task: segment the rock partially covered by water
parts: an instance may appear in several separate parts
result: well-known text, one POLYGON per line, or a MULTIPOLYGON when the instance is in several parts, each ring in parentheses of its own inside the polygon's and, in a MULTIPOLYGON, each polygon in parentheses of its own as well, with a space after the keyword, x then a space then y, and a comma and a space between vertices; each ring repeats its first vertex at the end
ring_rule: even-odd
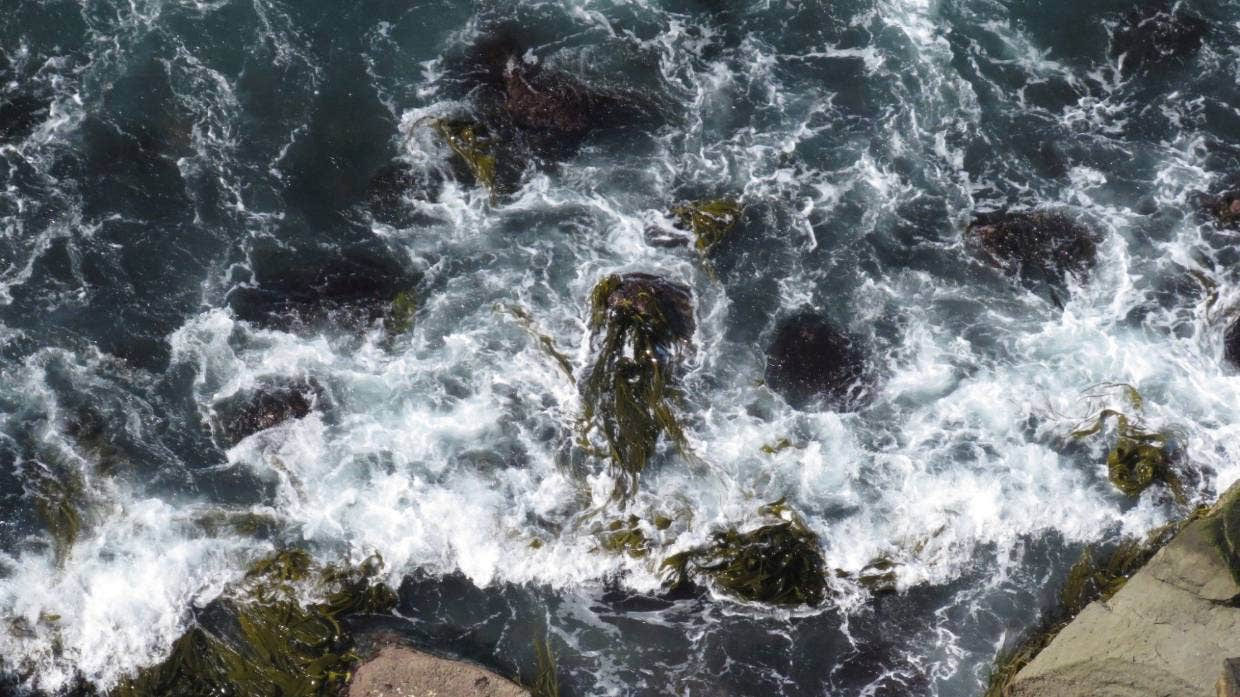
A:
POLYGON ((304 418, 322 401, 322 387, 312 380, 285 383, 279 383, 234 395, 214 405, 216 416, 216 427, 220 440, 227 448, 254 434, 272 428, 287 421, 304 418))
POLYGON ((436 180, 431 172, 418 170, 403 162, 391 162, 378 170, 371 178, 366 190, 366 201, 375 220, 381 223, 398 226, 409 226, 415 219, 415 212, 409 202, 414 201, 433 201, 438 197, 443 181, 436 180))
POLYGON ((991 263, 1029 282, 1045 283, 1057 287, 1068 273, 1083 278, 1096 263, 1097 241, 1091 230, 1065 213, 1049 210, 1003 211, 980 214, 969 227, 972 240, 991 263))
POLYGON ((1136 69, 1156 63, 1187 58, 1197 51, 1201 46, 1208 27, 1204 20, 1185 9, 1177 2, 1174 6, 1169 2, 1164 0, 1146 3, 1126 13, 1114 35, 1111 50, 1114 57, 1123 59, 1124 66, 1136 69))
POLYGON ((228 302, 237 318, 267 328, 286 330, 329 327, 362 330, 379 321, 387 321, 403 294, 407 294, 417 285, 417 275, 390 257, 371 249, 327 249, 298 254, 282 247, 258 248, 251 254, 255 278, 229 292, 228 302))
POLYGON ((32 132, 39 122, 46 118, 50 104, 49 100, 30 95, 15 95, 5 99, 0 99, 0 144, 18 140, 27 136, 32 132))
POLYGON ((347 697, 407 697, 415 695, 434 695, 438 697, 529 697, 530 693, 515 683, 487 670, 462 661, 448 660, 403 646, 385 646, 373 657, 363 662, 353 674, 348 686, 347 697))
POLYGON ((585 410, 582 421, 586 438, 596 430, 602 434, 602 454, 609 459, 616 482, 616 497, 626 498, 636 491, 638 477, 653 455, 660 437, 665 435, 684 453, 688 453, 687 442, 673 410, 675 373, 682 351, 694 333, 692 294, 687 287, 650 274, 632 273, 604 277, 592 291, 590 324, 595 358, 582 387, 585 410))
POLYGON ((780 321, 768 350, 765 377, 766 384, 795 408, 802 409, 818 406, 833 408, 850 408, 858 402, 865 390, 866 359, 854 340, 825 318, 812 312, 802 312, 780 321))
POLYGON ((1240 319, 1236 319, 1227 329, 1224 336, 1224 359, 1234 367, 1240 369, 1240 319))
POLYGON ((1240 227, 1240 190, 1226 192, 1217 196, 1201 195, 1196 199, 1203 213, 1221 226, 1229 228, 1235 228, 1240 227))

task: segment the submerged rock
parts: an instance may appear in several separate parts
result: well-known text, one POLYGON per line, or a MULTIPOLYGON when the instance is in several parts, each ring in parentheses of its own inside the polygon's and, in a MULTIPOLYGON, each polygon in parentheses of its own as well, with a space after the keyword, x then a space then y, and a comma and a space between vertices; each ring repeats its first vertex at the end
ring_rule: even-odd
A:
POLYGON ((1200 195, 1197 201, 1205 214, 1219 225, 1228 228, 1235 228, 1240 227, 1240 191, 1229 191, 1217 196, 1200 195))
POLYGON ((51 101, 31 95, 16 95, 0 101, 0 143, 12 142, 23 138, 29 135, 40 121, 47 117, 51 101))
POLYGON ((666 585, 673 590, 689 583, 696 577, 706 578, 718 589, 741 600, 783 606, 817 606, 823 601, 827 587, 825 565, 818 538, 793 511, 781 501, 760 508, 760 513, 773 520, 752 530, 742 531, 735 528, 713 532, 710 544, 667 557, 660 567, 666 578, 666 585))
POLYGON ((1111 52, 1113 57, 1122 58, 1124 66, 1136 69, 1156 63, 1186 58, 1198 50, 1208 29, 1207 23, 1201 18, 1182 8, 1181 3, 1173 5, 1165 0, 1143 4, 1125 14, 1113 37, 1111 52))
POLYGON ((851 408, 862 397, 865 389, 865 357, 851 338, 826 319, 814 313, 802 312, 780 321, 768 350, 765 377, 766 384, 797 410, 821 405, 830 408, 851 408))
POLYGON ((363 662, 354 673, 348 684, 347 697, 405 697, 425 695, 439 697, 529 697, 530 693, 515 683, 487 670, 465 662, 441 658, 403 646, 385 646, 373 657, 363 662))
POLYGON ((1004 211, 980 214, 968 229, 973 241, 992 264, 1027 282, 1044 283, 1054 288, 1060 285, 1065 275, 1070 274, 1082 279, 1095 264, 1097 251, 1097 240, 1089 229, 1064 213, 1046 210, 1012 212, 1004 211))
POLYGON ((435 180, 430 173, 418 170, 403 162, 392 162, 379 169, 371 178, 366 191, 366 200, 369 208, 376 221, 390 225, 403 226, 413 224, 415 211, 409 204, 410 200, 432 201, 438 196, 442 182, 435 180))
POLYGON ((683 348, 691 338, 695 327, 690 289, 650 274, 631 273, 609 276, 597 283, 592 293, 590 325, 595 358, 583 384, 583 441, 597 428, 606 446, 601 454, 609 459, 617 481, 616 496, 623 499, 635 492, 639 475, 653 455, 660 437, 665 435, 684 453, 688 452, 687 442, 673 410, 675 371, 683 348))
POLYGON ((322 398, 322 388, 312 380, 270 386, 234 395, 214 405, 216 416, 216 429, 222 444, 226 447, 230 447, 253 434, 269 429, 287 421, 304 418, 312 411, 322 398))
POLYGON ((679 227, 693 234, 696 249, 700 252, 705 253, 718 244, 734 230, 740 221, 745 208, 735 199, 722 198, 717 199, 688 202, 673 208, 672 213, 679 227))

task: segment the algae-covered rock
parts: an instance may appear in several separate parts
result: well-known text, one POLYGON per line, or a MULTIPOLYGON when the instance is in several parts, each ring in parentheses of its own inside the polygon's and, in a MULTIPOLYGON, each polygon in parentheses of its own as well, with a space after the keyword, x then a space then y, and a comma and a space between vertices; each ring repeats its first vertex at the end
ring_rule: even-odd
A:
POLYGON ((582 420, 585 438, 595 429, 601 433, 617 484, 616 495, 623 499, 635 491, 638 477, 654 453, 660 436, 666 436, 683 452, 687 452, 687 442, 673 410, 675 367, 694 330, 692 298, 689 288, 646 273, 607 276, 592 291, 590 325, 595 358, 582 387, 585 408, 582 420))
POLYGON ((1240 191, 1229 191, 1216 196, 1202 194, 1195 200, 1201 207, 1201 212, 1208 218, 1213 220, 1220 226, 1233 229, 1240 226, 1240 191))
POLYGON ((499 194, 497 175, 498 167, 497 146, 484 125, 473 121, 461 120, 438 119, 432 124, 435 131, 460 159, 478 184, 488 190, 493 197, 499 194))
POLYGON ((56 563, 62 565, 89 522, 90 499, 83 476, 73 466, 53 466, 41 461, 34 461, 27 466, 23 474, 26 493, 34 502, 34 508, 44 525, 49 536, 56 563))
POLYGON ((968 228, 973 241, 990 262, 1026 282, 1048 284, 1053 289, 1059 286, 1066 274, 1083 278, 1095 264, 1098 241, 1089 229, 1065 213, 1051 210, 1003 211, 980 214, 968 228))
POLYGON ((722 592, 742 600, 782 606, 818 606, 824 598, 827 586, 825 568, 818 538, 793 511, 780 501, 759 509, 771 521, 745 532, 734 528, 714 532, 708 545, 670 556, 660 564, 668 586, 673 588, 686 585, 696 578, 705 578, 722 592))
POLYGON ((401 334, 410 331, 413 327, 414 316, 418 307, 417 294, 411 290, 400 291, 393 297, 388 314, 384 317, 384 326, 389 334, 401 334))
POLYGON ((1179 1, 1173 4, 1167 0, 1154 0, 1142 3, 1125 14, 1114 34, 1111 49, 1112 56, 1123 61, 1125 68, 1138 69, 1159 63, 1182 60, 1190 56, 1200 48, 1209 26, 1202 18, 1187 10, 1179 1))
POLYGON ((636 516, 630 515, 627 519, 615 520, 605 525, 596 526, 594 533, 599 542, 599 549, 605 551, 616 554, 625 554, 633 558, 642 558, 648 555, 650 548, 649 542, 641 527, 641 522, 636 516))
POLYGON ((395 593, 375 580, 383 563, 375 557, 355 568, 318 568, 304 551, 289 549, 256 562, 242 582, 230 588, 223 597, 198 613, 196 624, 175 643, 168 659, 116 687, 110 697, 215 697, 226 694, 241 697, 335 697, 346 682, 357 657, 352 651, 352 640, 342 620, 351 614, 385 612, 396 605, 395 593), (323 597, 322 601, 305 604, 300 601, 303 591, 323 597))
POLYGON ((865 358, 854 340, 825 318, 810 312, 802 312, 780 321, 768 350, 765 374, 766 384, 797 410, 818 406, 843 409, 854 407, 865 392, 865 358))
MULTIPOLYGON (((1107 455, 1108 478, 1126 496, 1138 496, 1156 482, 1166 485, 1176 500, 1182 503, 1186 501, 1182 483, 1175 469, 1173 453, 1169 446, 1169 437, 1166 433, 1146 431, 1138 422, 1134 422, 1126 415, 1113 409, 1105 409, 1088 425, 1072 432, 1071 437, 1079 439, 1099 434, 1111 420, 1115 421, 1115 443, 1107 455)), ((1123 386, 1135 397, 1134 408, 1140 410, 1140 398, 1131 386, 1123 386)))
POLYGON ((696 250, 704 253, 722 241, 738 224, 744 211, 743 206, 735 199, 722 198, 689 202, 679 205, 672 209, 672 214, 679 227, 692 233, 696 250))

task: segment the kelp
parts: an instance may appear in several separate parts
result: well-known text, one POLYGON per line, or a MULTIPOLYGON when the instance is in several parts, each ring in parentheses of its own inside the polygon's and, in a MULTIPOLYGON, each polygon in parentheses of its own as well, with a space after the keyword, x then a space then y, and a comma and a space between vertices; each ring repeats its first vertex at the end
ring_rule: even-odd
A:
MULTIPOLYGON (((1172 455, 1169 451, 1170 438, 1167 433, 1148 431, 1125 414, 1113 409, 1104 409, 1085 426, 1070 433, 1073 439, 1082 439, 1101 433, 1111 419, 1115 421, 1116 441, 1107 456, 1108 478, 1126 496, 1138 496, 1156 482, 1161 482, 1170 490, 1177 503, 1183 504, 1187 501, 1182 482, 1173 467, 1172 455)), ((1129 385, 1106 385, 1105 387, 1121 389, 1127 401, 1135 411, 1140 412, 1143 406, 1143 399, 1137 390, 1129 385)))
POLYGON ((499 194, 497 175, 498 157, 496 153, 496 145, 484 126, 478 123, 466 120, 437 119, 432 122, 433 129, 463 162, 479 184, 487 189, 493 199, 499 194))
POLYGON ((63 565, 73 546, 84 531, 89 504, 89 500, 84 479, 69 463, 54 470, 43 462, 35 461, 26 473, 26 492, 34 499, 36 511, 48 532, 57 565, 63 565))
POLYGON ((741 600, 788 607, 819 605, 824 599, 827 586, 825 567, 818 537, 806 526, 803 520, 781 500, 758 509, 760 514, 775 520, 745 532, 734 528, 713 532, 709 544, 667 557, 661 564, 666 586, 673 589, 687 585, 695 578, 704 577, 720 590, 741 600))
POLYGON ((496 304, 495 310, 512 316, 529 335, 537 341, 540 349, 549 357, 555 361, 557 365, 568 377, 572 378, 574 373, 572 362, 560 351, 551 337, 540 330, 532 316, 524 309, 515 305, 496 304))
POLYGON ((536 667, 533 680, 528 687, 531 697, 559 697, 559 685, 556 658, 550 646, 549 638, 545 636, 535 640, 534 645, 536 667))
POLYGON ((693 334, 692 300, 687 288, 647 274, 610 275, 599 282, 592 291, 590 329, 597 348, 595 362, 587 374, 582 388, 584 409, 581 421, 581 443, 590 451, 589 434, 598 428, 607 447, 601 454, 609 459, 616 482, 615 497, 624 501, 636 492, 639 475, 654 454, 660 437, 665 435, 686 458, 694 458, 672 406, 679 394, 672 384, 672 373, 681 347, 693 334))
POLYGON ((672 214, 680 228, 690 231, 694 237, 696 249, 704 254, 724 239, 738 225, 744 210, 743 206, 734 199, 722 198, 684 203, 672 209, 672 214))
POLYGON ((777 442, 764 445, 760 449, 762 453, 769 455, 775 455, 794 446, 793 445, 789 438, 780 438, 777 442))
POLYGON ((1003 697, 1012 680, 1027 665, 1089 604, 1097 600, 1105 601, 1114 596, 1124 585, 1154 554, 1171 540, 1195 515, 1184 520, 1155 529, 1143 540, 1127 540, 1101 555, 1087 547, 1070 570, 1059 593, 1058 604, 1043 620, 1040 626, 1013 647, 1000 652, 990 675, 984 697, 1003 697))
POLYGON ((231 535, 239 535, 252 538, 268 539, 274 537, 281 525, 273 515, 249 511, 230 511, 223 508, 206 512, 194 518, 193 522, 209 537, 219 537, 231 535))
POLYGON ((391 335, 403 334, 412 329, 414 316, 418 307, 417 294, 411 290, 403 290, 396 293, 391 302, 383 321, 385 330, 391 335))
POLYGON ((635 559, 647 557, 650 550, 649 542, 641 527, 639 517, 631 515, 624 519, 612 521, 605 526, 600 525, 595 528, 594 533, 599 543, 599 550, 617 554, 625 554, 635 559))
POLYGON ((389 611, 396 603, 395 593, 375 580, 383 562, 376 556, 354 568, 317 567, 303 550, 286 550, 257 561, 238 585, 203 615, 219 618, 210 628, 201 622, 176 641, 168 659, 116 687, 110 697, 334 697, 348 680, 352 667, 359 659, 341 619, 351 614, 389 611), (302 605, 298 590, 309 583, 324 594, 324 601, 302 605))

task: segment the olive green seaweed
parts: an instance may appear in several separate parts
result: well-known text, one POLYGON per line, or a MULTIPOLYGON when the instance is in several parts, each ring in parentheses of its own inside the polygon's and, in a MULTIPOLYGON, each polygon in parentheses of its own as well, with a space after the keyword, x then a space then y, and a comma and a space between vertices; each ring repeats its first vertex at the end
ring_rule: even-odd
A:
POLYGON ((437 119, 432 122, 432 127, 440 137, 464 163, 479 184, 486 188, 494 199, 499 192, 497 188, 497 159, 495 144, 487 133, 485 127, 475 122, 465 120, 437 119))
POLYGON ((518 306, 497 304, 495 310, 512 316, 529 335, 537 341, 540 349, 549 357, 555 361, 557 365, 569 378, 573 378, 574 370, 572 363, 565 354, 560 351, 551 337, 540 330, 532 316, 524 309, 518 306))
POLYGON ((383 564, 376 555, 356 567, 317 567, 306 552, 297 549, 278 552, 255 563, 243 579, 218 602, 236 625, 230 628, 195 626, 174 643, 170 657, 113 690, 111 697, 334 697, 347 681, 358 656, 353 653, 351 637, 340 620, 352 614, 389 611, 396 603, 394 592, 375 580, 383 564), (325 599, 304 605, 298 592, 308 587, 317 590, 325 599))
POLYGON ((388 312, 384 318, 384 327, 389 334, 403 334, 413 329, 414 317, 418 307, 417 296, 413 290, 401 290, 393 297, 388 312))
POLYGON ((35 508, 50 536, 57 565, 63 565, 73 546, 84 531, 89 503, 85 482, 80 474, 69 466, 57 468, 60 472, 54 472, 42 462, 35 462, 33 467, 27 471, 27 492, 35 499, 35 508))
POLYGON ((713 532, 710 544, 666 557, 661 566, 666 585, 673 588, 688 584, 696 577, 705 577, 720 590, 741 600, 781 606, 817 606, 824 600, 827 585, 824 560, 821 553, 819 539, 796 513, 781 500, 758 509, 761 514, 775 520, 746 532, 734 528, 713 532))
POLYGON ((550 646, 549 638, 545 636, 541 639, 536 639, 534 643, 536 669, 533 682, 528 687, 531 697, 559 697, 559 683, 557 673, 556 657, 550 646))
POLYGON ((618 294, 623 282, 619 276, 612 275, 600 280, 591 293, 591 333, 604 332, 596 360, 584 382, 580 442, 590 451, 588 434, 598 428, 606 444, 606 451, 601 454, 609 459, 616 482, 615 497, 624 501, 636 493, 639 476, 655 453, 660 436, 666 436, 685 458, 697 461, 672 406, 680 394, 670 383, 668 372, 670 367, 660 356, 685 339, 664 313, 652 288, 642 287, 631 294, 618 294))
MULTIPOLYGON (((1072 438, 1083 439, 1100 433, 1111 419, 1115 421, 1116 441, 1107 456, 1108 476, 1112 483, 1126 496, 1138 496, 1155 482, 1161 482, 1170 490, 1177 503, 1186 504, 1187 500, 1182 483, 1174 470, 1168 448, 1170 438, 1167 433, 1148 431, 1124 413, 1113 409, 1104 409, 1084 426, 1070 433, 1072 438)), ((1106 385, 1122 389, 1125 399, 1138 412, 1143 408, 1143 399, 1137 390, 1129 385, 1106 385)))
POLYGON ((672 213, 681 227, 692 232, 695 239, 695 248, 704 254, 724 239, 737 225, 743 213, 743 206, 734 199, 722 198, 684 203, 672 209, 672 213))

